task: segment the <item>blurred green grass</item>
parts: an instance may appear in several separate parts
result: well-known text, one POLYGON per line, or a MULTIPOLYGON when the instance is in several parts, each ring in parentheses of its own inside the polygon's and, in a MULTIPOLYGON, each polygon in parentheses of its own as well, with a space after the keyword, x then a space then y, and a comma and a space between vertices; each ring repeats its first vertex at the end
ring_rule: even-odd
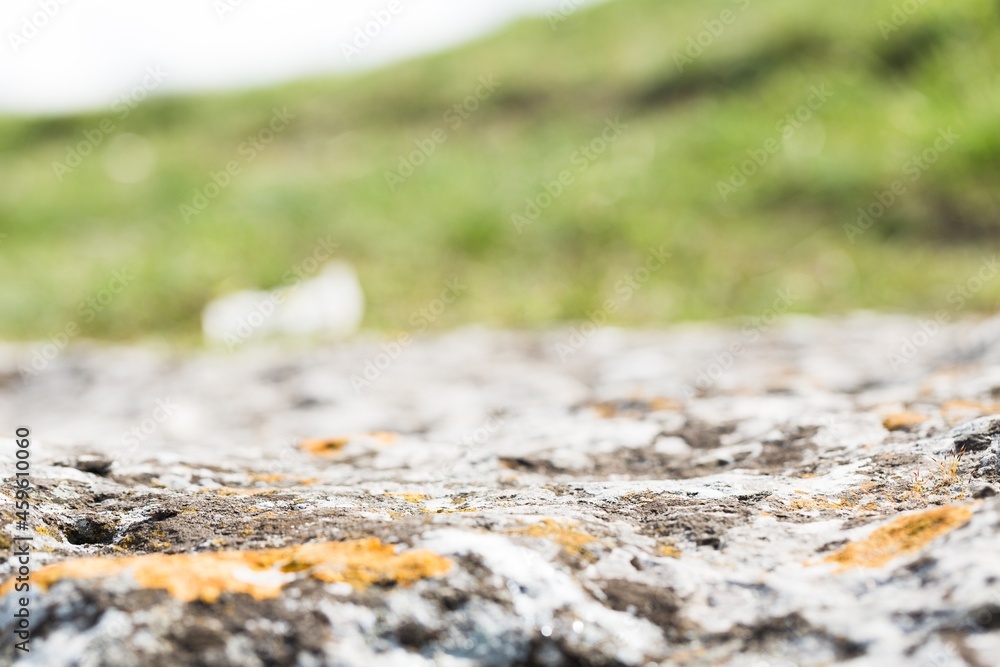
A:
MULTIPOLYGON (((458 278, 470 288, 435 323, 438 328, 474 321, 511 326, 537 326, 587 318, 643 260, 650 246, 666 246, 671 260, 610 317, 613 324, 638 325, 758 314, 771 305, 779 288, 792 287, 795 312, 827 313, 866 308, 927 312, 946 308, 949 291, 975 274, 1000 237, 1000 3, 980 0, 942 4, 852 0, 836 4, 618 0, 573 14, 553 28, 545 19, 520 22, 481 42, 370 73, 312 80, 254 92, 150 99, 121 120, 112 112, 0 122, 0 337, 47 338, 76 321, 86 336, 113 339, 159 336, 194 339, 204 303, 236 287, 274 287, 326 237, 358 268, 368 299, 367 328, 407 330, 413 313, 440 293, 446 279, 458 278), (132 185, 113 181, 105 166, 113 139, 131 132, 150 141, 157 160, 150 178, 132 185), (118 127, 61 182, 51 166, 109 116, 118 127), (899 178, 908 190, 852 244, 843 228, 899 178), (510 220, 566 168, 575 180, 520 234, 510 220), (241 163, 241 173, 188 224, 179 211, 232 159, 241 163), (448 138, 392 192, 384 175, 440 127, 448 138), (296 117, 251 163, 238 153, 240 144, 266 126, 276 107, 296 117), (724 201, 717 185, 771 138, 780 148, 724 201), (81 319, 80 305, 107 286, 113 271, 125 267, 135 279, 90 321, 81 319), (615 117, 628 128, 582 172, 571 158, 615 117), (825 86, 833 95, 787 138, 778 125, 808 99, 812 86, 825 86), (476 91, 480 77, 492 77, 501 84, 458 128, 446 112, 476 91), (930 148, 945 127, 960 137, 911 183, 906 161, 930 148), (700 36, 704 51, 679 68, 678 57, 700 36), (726 8, 734 18, 716 37, 707 31, 726 8), (883 38, 894 10, 917 8, 883 38)), ((966 309, 994 311, 1000 292, 999 279, 974 294, 966 309)))

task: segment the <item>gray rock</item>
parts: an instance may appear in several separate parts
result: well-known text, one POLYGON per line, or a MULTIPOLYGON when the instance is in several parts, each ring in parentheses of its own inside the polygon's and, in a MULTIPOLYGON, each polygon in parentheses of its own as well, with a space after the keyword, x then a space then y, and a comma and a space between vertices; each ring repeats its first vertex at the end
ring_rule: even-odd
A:
POLYGON ((972 497, 978 499, 988 498, 996 496, 998 493, 996 486, 988 483, 977 482, 972 485, 972 497))
MULTIPOLYGON (((920 327, 917 319, 860 315, 838 320, 796 318, 749 338, 744 330, 688 325, 662 331, 599 330, 576 346, 580 334, 499 332, 473 328, 416 340, 386 364, 384 340, 359 341, 334 347, 248 347, 233 354, 87 345, 70 348, 37 375, 0 384, 0 421, 32 427, 31 505, 27 533, 33 537, 32 648, 17 664, 40 666, 172 664, 195 665, 802 665, 991 664, 1000 652, 1000 560, 997 440, 1000 417, 989 416, 1000 369, 988 356, 956 368, 940 367, 940 355, 964 335, 967 323, 948 325, 900 368, 899 349, 920 327)), ((20 535, 12 490, 0 494, 0 547, 20 535)), ((0 346, 0 376, 17 378, 33 346, 0 346)), ((0 636, 12 637, 18 595, 0 596, 0 636)), ((9 481, 15 469, 15 441, 0 439, 0 463, 9 481)), ((16 561, 0 563, 0 581, 16 574, 16 561)), ((15 656, 9 641, 0 653, 0 664, 11 664, 15 656)))
POLYGON ((979 452, 995 447, 1000 440, 1000 415, 979 418, 952 429, 949 435, 953 440, 955 453, 979 452))

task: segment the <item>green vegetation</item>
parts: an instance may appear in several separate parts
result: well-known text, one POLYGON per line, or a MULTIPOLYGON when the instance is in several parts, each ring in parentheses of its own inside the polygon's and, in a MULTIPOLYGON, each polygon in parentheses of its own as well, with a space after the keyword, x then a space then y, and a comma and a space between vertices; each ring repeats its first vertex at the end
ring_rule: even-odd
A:
POLYGON ((446 279, 457 278, 469 289, 434 323, 441 328, 475 320, 517 327, 585 318, 608 298, 619 298, 613 324, 657 325, 684 319, 754 316, 773 304, 778 289, 792 287, 794 312, 834 312, 870 308, 931 312, 996 308, 1000 279, 959 300, 948 294, 974 276, 1000 236, 1000 6, 993 0, 814 3, 780 0, 769 3, 617 0, 570 16, 552 29, 546 20, 523 21, 484 41, 380 71, 238 94, 150 99, 128 113, 0 121, 0 337, 48 337, 77 322, 83 335, 116 339, 153 335, 183 339, 197 335, 201 306, 218 294, 235 288, 276 286, 327 237, 357 266, 368 297, 368 327, 390 330, 410 328, 410 315, 441 292, 446 279), (127 133, 150 141, 157 162, 149 178, 129 185, 112 180, 107 166, 141 159, 127 133), (117 126, 78 167, 58 179, 51 167, 109 117, 117 126), (627 301, 614 285, 662 244, 673 256, 627 301), (440 128, 445 139, 410 177, 390 188, 385 176, 440 128), (188 223, 180 213, 230 160, 241 172, 188 223), (898 180, 906 190, 852 243, 844 229, 898 180), (573 181, 519 233, 512 220, 566 169, 573 181), (239 146, 266 127, 276 107, 296 116, 251 162, 239 146), (125 268, 135 279, 92 317, 82 317, 79 305, 108 286, 114 271, 125 268), (617 118, 628 127, 594 160, 577 153, 617 118), (448 111, 476 92, 481 76, 501 84, 466 119, 448 111), (723 201, 719 186, 753 154, 768 159, 723 201), (958 135, 927 165, 913 163, 949 128, 958 135), (809 114, 790 131, 787 116, 809 114), (713 24, 727 8, 729 24, 713 24))

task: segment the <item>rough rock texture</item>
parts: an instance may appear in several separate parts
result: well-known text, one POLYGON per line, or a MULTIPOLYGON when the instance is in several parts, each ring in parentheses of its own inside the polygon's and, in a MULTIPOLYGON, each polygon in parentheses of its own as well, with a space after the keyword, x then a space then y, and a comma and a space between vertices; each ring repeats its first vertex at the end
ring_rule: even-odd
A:
MULTIPOLYGON (((0 587, 0 663, 32 665, 700 665, 994 665, 1000 652, 1000 473, 1000 348, 995 323, 964 322, 935 330, 915 318, 860 315, 841 320, 792 319, 773 329, 686 327, 660 332, 567 331, 533 334, 466 329, 395 348, 378 341, 323 348, 249 347, 235 353, 92 346, 70 347, 35 376, 24 378, 17 368, 32 358, 31 346, 0 347, 0 446, 4 475, 0 498, 0 548, 20 534, 14 517, 13 428, 33 428, 30 529, 34 539, 31 653, 14 655, 11 636, 18 595, 0 587)), ((0 582, 16 571, 9 561, 0 568, 0 582)))

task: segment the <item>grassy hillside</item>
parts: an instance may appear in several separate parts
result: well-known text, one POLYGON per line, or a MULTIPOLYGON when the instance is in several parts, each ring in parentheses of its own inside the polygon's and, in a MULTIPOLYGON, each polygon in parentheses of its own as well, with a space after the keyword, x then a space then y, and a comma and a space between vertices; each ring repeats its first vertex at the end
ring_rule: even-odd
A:
POLYGON ((472 321, 532 326, 585 317, 609 298, 618 300, 611 321, 628 325, 759 314, 775 301, 778 289, 791 288, 793 311, 826 312, 865 307, 923 311, 996 308, 1000 280, 987 280, 959 302, 952 291, 973 277, 1000 237, 1000 4, 985 0, 909 5, 910 15, 886 1, 837 3, 616 0, 555 22, 527 20, 475 45, 355 77, 315 80, 251 93, 147 100, 132 109, 70 117, 0 121, 0 337, 49 337, 74 322, 86 336, 117 338, 196 335, 201 307, 213 296, 237 287, 281 285, 326 238, 357 266, 369 298, 368 327, 410 329, 412 315, 456 277, 469 289, 432 324, 437 327, 472 321), (620 284, 660 245, 672 257, 629 297, 620 284), (69 171, 52 167, 89 136, 101 142, 69 171), (266 130, 276 108, 293 116, 268 144, 266 130), (856 225, 859 207, 873 213, 866 230, 856 225), (131 184, 126 180, 151 164, 148 178, 131 184), (127 283, 119 292, 112 272, 124 269, 127 283))

